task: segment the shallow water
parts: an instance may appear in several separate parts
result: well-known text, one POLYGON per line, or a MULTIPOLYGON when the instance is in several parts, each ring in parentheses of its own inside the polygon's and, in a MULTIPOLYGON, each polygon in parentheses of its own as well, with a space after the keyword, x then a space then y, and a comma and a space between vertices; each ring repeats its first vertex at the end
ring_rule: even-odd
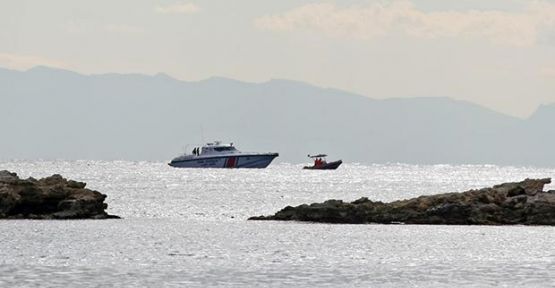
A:
POLYGON ((552 177, 555 170, 526 167, 501 167, 489 165, 441 165, 425 166, 394 164, 370 166, 347 164, 336 171, 302 171, 300 165, 278 164, 259 170, 179 169, 169 167, 163 163, 78 161, 29 162, 16 161, 0 163, 0 168, 16 172, 22 177, 44 177, 58 172, 68 178, 87 182, 89 188, 108 194, 109 213, 125 217, 121 220, 38 221, 24 220, 0 221, 0 287, 27 286, 188 286, 265 286, 379 286, 386 287, 411 286, 552 286, 555 282, 555 227, 525 227, 374 225, 336 225, 283 222, 257 222, 245 221, 250 216, 273 213, 286 206, 321 201, 332 198, 350 201, 364 196, 374 200, 388 201, 441 192, 461 191, 525 178, 552 177))

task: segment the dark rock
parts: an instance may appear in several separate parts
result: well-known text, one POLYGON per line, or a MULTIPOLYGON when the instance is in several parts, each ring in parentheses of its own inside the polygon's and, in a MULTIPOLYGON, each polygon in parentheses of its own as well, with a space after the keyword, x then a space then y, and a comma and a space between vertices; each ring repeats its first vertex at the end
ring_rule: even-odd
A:
POLYGON ((17 182, 19 179, 16 173, 13 173, 5 170, 1 170, 3 171, 0 171, 0 182, 5 183, 10 183, 17 182))
POLYGON ((73 180, 69 180, 68 183, 68 187, 73 188, 81 189, 85 188, 86 184, 87 183, 75 181, 73 180))
POLYGON ((526 193, 525 189, 519 186, 512 188, 511 190, 507 191, 507 196, 510 197, 518 195, 526 194, 526 193))
POLYGON ((416 224, 445 224, 468 225, 504 225, 513 224, 536 225, 555 225, 555 195, 554 191, 543 192, 544 185, 550 183, 552 179, 526 179, 522 182, 506 183, 487 188, 459 193, 449 193, 425 196, 388 203, 374 202, 364 197, 350 203, 339 200, 329 200, 322 203, 305 204, 295 207, 288 206, 273 215, 252 217, 248 220, 285 220, 336 223, 374 223, 393 224, 397 223, 416 224))
POLYGON ((4 170, 0 172, 0 218, 15 219, 95 219, 120 218, 116 216, 108 215, 105 211, 108 205, 103 202, 107 196, 91 189, 85 189, 86 184, 78 181, 68 180, 57 174, 38 180, 31 178, 25 180, 21 179, 16 174, 4 170))

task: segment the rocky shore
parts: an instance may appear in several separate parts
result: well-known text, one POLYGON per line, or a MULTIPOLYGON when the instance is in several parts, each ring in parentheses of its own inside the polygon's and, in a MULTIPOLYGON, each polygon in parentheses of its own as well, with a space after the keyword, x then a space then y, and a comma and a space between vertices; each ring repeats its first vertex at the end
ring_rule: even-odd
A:
POLYGON ((467 225, 511 225, 515 224, 532 225, 555 225, 555 190, 543 192, 543 188, 545 184, 551 183, 551 178, 545 179, 527 179, 521 182, 500 184, 492 187, 458 193, 451 193, 422 196, 415 198, 385 203, 362 198, 350 203, 339 200, 329 200, 322 203, 305 204, 295 207, 288 206, 273 215, 252 217, 248 220, 271 220, 361 224, 368 223, 396 224, 400 223, 411 224, 444 224, 467 225))
POLYGON ((54 175, 38 180, 33 178, 21 179, 16 174, 5 170, 0 172, 0 219, 96 219, 119 218, 119 217, 107 214, 105 211, 107 204, 103 202, 107 196, 96 191, 85 188, 85 183, 66 179, 59 175, 54 175))

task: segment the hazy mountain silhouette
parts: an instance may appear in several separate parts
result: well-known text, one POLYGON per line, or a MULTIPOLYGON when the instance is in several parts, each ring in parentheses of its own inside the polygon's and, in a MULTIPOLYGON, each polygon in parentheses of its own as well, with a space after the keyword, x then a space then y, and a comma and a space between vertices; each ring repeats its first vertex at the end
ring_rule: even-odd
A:
POLYGON ((555 139, 555 105, 543 106, 531 117, 525 120, 498 113, 471 103, 444 98, 424 98, 377 100, 335 89, 326 89, 288 80, 273 80, 262 83, 247 83, 224 78, 213 78, 196 82, 179 81, 164 74, 150 76, 135 74, 122 74, 84 75, 68 71, 43 67, 37 67, 24 72, 0 69, 0 88, 2 135, 0 143, 0 159, 98 159, 167 160, 182 152, 187 144, 189 150, 203 141, 220 140, 234 142, 241 151, 280 152, 279 161, 304 162, 307 153, 327 153, 348 162, 376 163, 393 162, 416 163, 479 163, 555 166, 555 153, 552 147, 555 139))

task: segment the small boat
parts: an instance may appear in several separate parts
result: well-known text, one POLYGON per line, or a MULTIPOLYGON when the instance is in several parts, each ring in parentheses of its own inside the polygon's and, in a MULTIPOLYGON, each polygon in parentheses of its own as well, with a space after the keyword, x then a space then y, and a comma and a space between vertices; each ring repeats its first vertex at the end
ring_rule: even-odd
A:
POLYGON ((312 166, 304 166, 303 169, 320 170, 334 170, 336 169, 342 164, 342 160, 334 161, 332 162, 328 162, 324 159, 328 156, 324 154, 318 154, 316 155, 308 155, 308 157, 314 160, 314 165, 312 166))
POLYGON ((201 147, 194 148, 191 154, 184 154, 171 160, 171 162, 167 165, 180 168, 265 168, 272 162, 274 158, 278 157, 279 153, 247 153, 241 152, 234 147, 233 143, 227 144, 222 144, 219 140, 212 143, 208 143, 201 147))

